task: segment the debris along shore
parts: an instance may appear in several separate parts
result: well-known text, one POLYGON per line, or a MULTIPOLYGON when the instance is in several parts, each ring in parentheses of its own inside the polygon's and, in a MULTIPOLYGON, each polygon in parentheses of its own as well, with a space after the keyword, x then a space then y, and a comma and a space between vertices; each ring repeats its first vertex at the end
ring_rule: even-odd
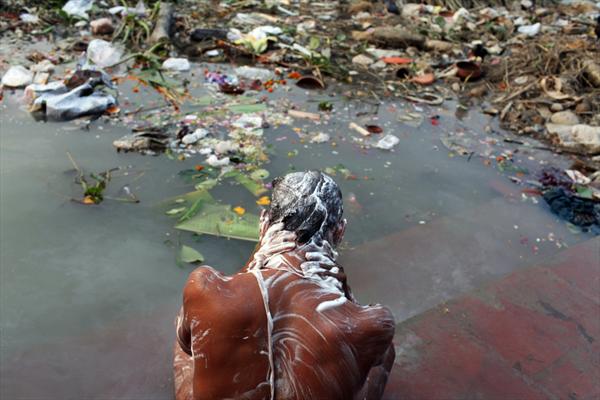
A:
MULTIPOLYGON (((184 222, 212 202, 203 193, 218 183, 232 178, 259 197, 265 185, 262 169, 270 156, 262 132, 270 126, 291 125, 296 120, 305 121, 317 128, 332 119, 335 97, 319 102, 318 113, 301 110, 291 99, 270 99, 268 93, 289 91, 292 85, 329 95, 341 86, 344 96, 377 106, 387 99, 413 103, 417 112, 398 116, 398 120, 408 124, 423 119, 418 110, 438 107, 448 101, 458 102, 457 112, 473 107, 496 118, 502 128, 546 142, 551 150, 571 154, 582 177, 564 172, 571 182, 564 195, 596 202, 600 196, 600 47, 600 4, 587 1, 539 4, 525 0, 487 6, 474 2, 451 1, 427 5, 384 1, 329 2, 272 0, 235 2, 193 1, 168 2, 71 0, 40 4, 24 1, 8 1, 0 23, 3 40, 18 48, 20 43, 40 43, 48 49, 13 54, 1 64, 3 91, 24 88, 24 99, 35 117, 48 120, 94 119, 100 116, 131 127, 132 133, 113 142, 118 151, 152 154, 163 152, 174 158, 198 157, 198 170, 186 174, 204 195, 201 200, 168 210, 184 222), (124 86, 139 95, 155 91, 164 102, 128 110, 124 86), (190 90, 202 86, 203 97, 192 96, 190 90), (196 61, 205 66, 199 75, 196 61)), ((376 125, 352 120, 347 127, 357 145, 393 151, 401 139, 376 125)), ((332 141, 328 132, 295 130, 302 142, 323 143, 332 141)), ((441 137, 442 143, 456 153, 472 156, 472 149, 466 149, 457 136, 441 137)), ((223 211, 239 219, 254 217, 229 207, 223 211)), ((503 169, 512 158, 504 153, 498 163, 503 169)), ((596 216, 580 226, 598 223, 596 216)), ((543 193, 555 187, 543 185, 543 193)), ((248 240, 255 233, 243 233, 248 240)), ((440 122, 433 116, 432 126, 440 122)), ((203 230, 223 232, 220 228, 203 230)))
MULTIPOLYGON (((4 35, 44 37, 75 37, 70 50, 85 50, 91 42, 95 47, 88 50, 88 59, 94 67, 107 68, 127 60, 158 70, 184 71, 190 69, 188 59, 217 63, 258 63, 270 70, 285 68, 284 72, 297 71, 305 86, 324 87, 331 79, 360 85, 354 96, 395 96, 414 102, 437 105, 452 97, 467 105, 475 98, 484 112, 498 117, 502 127, 520 134, 527 134, 551 143, 563 150, 592 156, 600 154, 600 41, 598 37, 600 4, 588 1, 550 2, 535 3, 528 0, 509 2, 507 6, 482 7, 479 3, 455 1, 427 4, 417 4, 388 1, 325 2, 272 0, 234 2, 184 1, 173 4, 165 2, 99 2, 92 0, 70 0, 59 9, 27 8, 27 2, 8 2, 1 29, 4 35), (97 39, 126 44, 120 49, 97 39), (124 47, 132 51, 131 55, 124 54, 124 47)), ((15 65, 5 73, 2 82, 6 88, 45 83, 56 60, 45 59, 31 68, 15 65)), ((218 82, 223 93, 238 94, 246 90, 235 81, 218 82)), ((111 107, 112 98, 104 98, 81 110, 84 114, 111 107)), ((246 75, 265 84, 277 76, 265 71, 252 77, 250 69, 246 75)), ((147 82, 161 87, 161 77, 150 76, 147 82)), ((165 90, 171 101, 177 100, 175 94, 165 90)))

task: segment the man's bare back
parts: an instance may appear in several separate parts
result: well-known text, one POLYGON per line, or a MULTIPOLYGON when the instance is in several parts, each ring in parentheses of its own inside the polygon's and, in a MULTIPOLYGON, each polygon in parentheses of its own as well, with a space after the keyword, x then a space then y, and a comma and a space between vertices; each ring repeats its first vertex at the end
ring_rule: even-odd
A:
POLYGON ((178 342, 175 353, 175 380, 177 399, 243 399, 316 400, 380 399, 394 359, 392 340, 394 332, 394 320, 390 310, 381 306, 362 306, 357 303, 348 288, 343 270, 335 262, 335 252, 328 242, 297 244, 295 233, 283 230, 283 223, 273 225, 264 220, 261 224, 261 243, 250 264, 233 276, 225 276, 209 267, 201 267, 192 272, 184 289, 182 312, 178 320, 178 342))

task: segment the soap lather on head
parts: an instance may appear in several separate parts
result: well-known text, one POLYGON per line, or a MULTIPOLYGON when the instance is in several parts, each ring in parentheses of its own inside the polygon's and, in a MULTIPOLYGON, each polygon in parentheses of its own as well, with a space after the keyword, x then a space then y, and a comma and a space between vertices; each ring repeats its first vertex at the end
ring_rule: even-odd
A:
POLYGON ((342 218, 343 212, 343 203, 341 190, 331 177, 318 171, 307 171, 288 174, 273 181, 273 189, 271 205, 267 213, 269 224, 283 222, 285 230, 295 232, 297 236, 298 243, 303 244, 311 242, 319 246, 324 239, 335 247, 341 240, 345 231, 346 221, 342 218))

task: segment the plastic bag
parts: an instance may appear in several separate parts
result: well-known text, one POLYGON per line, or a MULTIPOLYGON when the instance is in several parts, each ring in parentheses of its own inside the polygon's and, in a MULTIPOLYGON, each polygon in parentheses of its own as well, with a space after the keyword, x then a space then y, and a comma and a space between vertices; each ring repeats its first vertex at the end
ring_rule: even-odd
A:
POLYGON ((117 63, 121 60, 123 52, 121 49, 116 47, 109 42, 99 39, 94 39, 89 44, 87 50, 87 60, 102 68, 109 67, 117 63))
POLYGON ((76 16, 84 19, 88 19, 89 17, 87 13, 92 7, 94 3, 94 0, 69 0, 62 8, 62 10, 69 15, 76 16))

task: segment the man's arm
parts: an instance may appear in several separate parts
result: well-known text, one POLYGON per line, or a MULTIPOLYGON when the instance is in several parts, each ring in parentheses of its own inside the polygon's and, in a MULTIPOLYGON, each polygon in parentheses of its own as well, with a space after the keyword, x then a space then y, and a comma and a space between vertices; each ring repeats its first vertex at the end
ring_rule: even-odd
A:
POLYGON ((178 343, 182 350, 188 355, 192 356, 191 345, 191 331, 189 325, 186 320, 185 315, 184 307, 182 305, 176 322, 177 326, 177 330, 176 334, 178 343))
POLYGON ((191 340, 192 342, 189 304, 197 301, 197 297, 201 294, 202 288, 206 285, 205 278, 205 274, 212 272, 212 268, 203 266, 191 272, 185 285, 183 291, 183 303, 176 321, 177 328, 176 331, 177 341, 182 350, 192 357, 191 340))

